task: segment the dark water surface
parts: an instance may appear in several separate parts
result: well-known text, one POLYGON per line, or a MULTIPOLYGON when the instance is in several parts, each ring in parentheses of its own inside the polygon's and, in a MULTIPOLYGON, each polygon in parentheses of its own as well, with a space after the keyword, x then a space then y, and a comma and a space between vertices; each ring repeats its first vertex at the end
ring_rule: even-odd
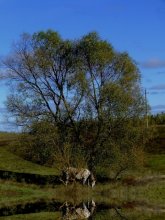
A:
POLYGON ((100 220, 109 219, 118 220, 116 219, 125 220, 130 220, 134 219, 143 220, 147 220, 151 219, 156 220, 165 219, 165 206, 157 206, 149 205, 143 202, 137 202, 135 201, 123 203, 122 205, 111 204, 101 203, 96 203, 92 200, 87 202, 83 202, 79 204, 72 204, 66 201, 63 203, 53 200, 48 202, 44 201, 40 201, 33 203, 21 204, 13 206, 4 207, 0 208, 0 220, 2 219, 6 220, 25 219, 29 220, 32 219, 38 220, 39 219, 50 220, 54 219, 69 220, 87 219, 100 220))

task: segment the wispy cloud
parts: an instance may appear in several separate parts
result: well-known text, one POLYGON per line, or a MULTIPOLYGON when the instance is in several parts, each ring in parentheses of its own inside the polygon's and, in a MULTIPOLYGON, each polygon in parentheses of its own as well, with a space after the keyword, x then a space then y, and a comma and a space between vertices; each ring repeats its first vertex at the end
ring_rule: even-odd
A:
POLYGON ((148 83, 152 83, 154 81, 151 79, 147 78, 145 81, 148 83))
POLYGON ((165 74, 165 71, 160 71, 158 72, 156 73, 158 74, 165 74))
POLYGON ((153 95, 159 95, 161 93, 157 91, 153 91, 148 94, 153 95))
POLYGON ((155 91, 157 90, 153 91, 155 90, 152 91, 151 89, 149 93, 148 91, 149 95, 164 95, 165 93, 165 89, 164 91, 160 90, 155 91))
POLYGON ((160 85, 156 85, 149 88, 149 90, 156 90, 160 91, 161 90, 165 90, 165 84, 158 84, 160 85))
POLYGON ((155 59, 151 59, 143 62, 141 62, 141 66, 145 68, 165 68, 165 60, 155 59))
POLYGON ((165 109, 165 105, 155 105, 151 107, 153 108, 151 109, 163 109, 161 108, 165 109))
POLYGON ((151 107, 152 111, 157 112, 165 111, 165 105, 155 105, 151 107))

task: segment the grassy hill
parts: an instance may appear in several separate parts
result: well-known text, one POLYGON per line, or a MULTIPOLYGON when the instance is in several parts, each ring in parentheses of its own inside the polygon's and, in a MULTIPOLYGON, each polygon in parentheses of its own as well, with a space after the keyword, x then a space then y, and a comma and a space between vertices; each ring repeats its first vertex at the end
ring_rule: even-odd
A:
POLYGON ((57 174, 57 170, 55 168, 51 168, 43 166, 33 163, 29 161, 27 161, 16 155, 10 152, 6 149, 2 147, 0 147, 0 170, 13 171, 13 172, 26 173, 31 173, 45 175, 55 175, 57 174))
POLYGON ((10 144, 11 142, 16 140, 18 135, 17 133, 2 132, 0 132, 0 148, 2 146, 6 146, 10 144))
MULTIPOLYGON (((10 151, 10 145, 9 145, 11 142, 16 140, 18 134, 12 133, 5 133, 0 132, 0 170, 10 171, 14 172, 25 173, 37 174, 44 175, 58 175, 59 173, 58 169, 43 166, 33 163, 22 158, 16 155, 10 151)), ((149 153, 150 154, 147 154, 146 162, 146 166, 145 164, 146 169, 152 172, 164 174, 165 172, 165 154, 161 154, 149 153)), ((160 128, 160 136, 161 138, 165 138, 165 126, 164 126, 160 128)))
POLYGON ((45 175, 54 175, 58 174, 58 173, 57 169, 53 168, 51 168, 39 165, 23 159, 20 157, 11 152, 9 144, 13 141, 15 141, 18 135, 14 133, 0 132, 0 170, 12 171, 14 172, 25 173, 29 173, 45 175))

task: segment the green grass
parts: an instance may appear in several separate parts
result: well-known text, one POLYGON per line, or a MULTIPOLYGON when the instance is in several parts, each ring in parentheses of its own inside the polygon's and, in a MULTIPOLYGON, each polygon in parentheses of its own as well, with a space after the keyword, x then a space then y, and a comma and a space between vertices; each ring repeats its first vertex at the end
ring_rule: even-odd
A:
POLYGON ((60 216, 61 218, 61 213, 59 212, 42 212, 40 213, 24 214, 16 215, 5 217, 0 217, 0 220, 2 219, 5 220, 20 220, 24 219, 25 220, 50 220, 61 219, 60 216))
POLYGON ((32 202, 43 199, 46 200, 54 199, 62 203, 66 201, 76 204, 82 203, 80 202, 94 199, 93 200, 97 203, 104 202, 102 203, 119 205, 124 202, 131 201, 142 201, 154 205, 165 205, 165 181, 151 182, 145 185, 130 186, 126 186, 119 183, 105 184, 106 185, 97 184, 95 188, 92 189, 78 184, 66 187, 62 185, 54 188, 47 186, 41 188, 36 185, 32 185, 10 182, 12 181, 0 181, 0 206, 3 206, 23 203, 32 202))
POLYGON ((130 210, 126 209, 118 210, 117 211, 114 209, 109 209, 107 210, 103 210, 100 212, 96 213, 95 220, 105 220, 110 219, 117 220, 121 219, 136 220, 163 220, 164 218, 164 213, 154 212, 156 213, 148 213, 144 212, 147 210, 136 210, 132 209, 130 210), (118 215, 117 213, 118 211, 118 215))
MULTIPOLYGON (((105 184, 105 185, 97 183, 95 188, 93 189, 87 187, 83 187, 78 184, 66 187, 62 185, 51 188, 48 186, 41 188, 39 186, 8 181, 0 181, 0 207, 18 204, 23 204, 29 202, 34 202, 42 199, 46 200, 55 199, 62 202, 67 201, 75 204, 92 199, 94 199, 96 203, 103 202, 103 203, 120 205, 124 202, 131 201, 141 201, 153 205, 165 205, 165 182, 159 180, 157 181, 150 182, 144 185, 130 186, 122 185, 121 183, 105 184)), ((0 133, 0 170, 4 170, 25 173, 31 173, 45 175, 58 174, 58 171, 54 168, 50 168, 33 163, 25 160, 11 152, 10 149, 9 143, 15 140, 17 134, 4 133, 0 133)), ((136 172, 131 173, 127 172, 127 176, 131 175, 135 177, 158 174, 165 174, 165 154, 147 154, 145 168, 136 172)), ((61 217, 59 212, 52 213, 42 212, 41 213, 22 215, 17 215, 6 217, 0 217, 0 219, 7 220, 23 219, 28 220, 32 219, 39 220, 39 219, 50 220, 61 217)), ((151 220, 162 219, 162 214, 155 215, 154 213, 146 214, 142 215, 142 213, 138 214, 132 213, 130 212, 128 216, 132 216, 132 219, 146 219, 144 220, 153 219, 151 220)), ((97 214, 95 219, 107 219, 111 216, 109 212, 101 215, 97 214)), ((104 168, 104 175, 107 176, 107 170, 104 168)), ((103 174, 102 169, 100 174, 103 174)))
POLYGON ((88 187, 77 184, 73 184, 66 187, 62 185, 56 187, 53 194, 54 195, 56 200, 62 202, 66 201, 70 202, 74 204, 78 204, 82 202, 83 201, 92 200, 92 199, 97 203, 101 203, 100 202, 108 204, 114 204, 119 205, 126 201, 141 201, 154 205, 160 204, 163 205, 165 204, 165 180, 158 180, 157 182, 153 182, 151 181, 144 185, 139 184, 135 186, 131 185, 133 186, 124 185, 120 182, 104 184, 97 184, 93 189, 88 187))
POLYGON ((49 194, 47 191, 43 190, 42 190, 38 187, 34 185, 21 184, 12 182, 5 181, 1 181, 0 184, 0 205, 1 207, 4 206, 12 205, 26 202, 31 201, 35 201, 40 198, 48 198, 49 194))
POLYGON ((8 145, 12 142, 16 140, 17 140, 17 138, 19 134, 15 133, 4 132, 0 132, 0 147, 3 146, 3 147, 8 145))
POLYGON ((165 154, 155 154, 157 155, 152 154, 148 154, 147 157, 146 164, 147 168, 153 171, 153 172, 164 173, 165 175, 165 154))
MULTIPOLYGON (((162 182, 156 183, 150 183, 144 186, 124 186, 118 183, 116 184, 109 184, 103 185, 99 184, 93 189, 76 184, 67 187, 61 186, 56 187, 55 189, 47 187, 41 188, 35 185, 30 185, 11 182, 5 182, 0 181, 0 207, 13 207, 18 204, 26 204, 27 202, 44 201, 51 201, 52 198, 62 203, 66 201, 71 204, 77 205, 84 201, 89 201, 93 199, 96 203, 96 207, 100 203, 109 205, 113 208, 99 212, 99 209, 95 214, 94 219, 98 220, 115 219, 119 219, 119 214, 120 214, 128 219, 155 220, 159 220, 163 219, 164 215, 165 205, 165 184, 162 182), (119 209, 115 211, 115 207, 122 207, 119 209)), ((42 211, 38 213, 22 214, 4 217, 0 217, 0 219, 7 220, 23 220, 21 219, 30 220, 48 220, 61 219, 61 212, 48 212, 42 211)))
POLYGON ((45 175, 51 175, 51 174, 55 175, 58 173, 56 169, 38 165, 34 163, 27 161, 16 155, 8 151, 6 148, 0 147, 0 170, 12 171, 14 172, 27 173, 31 173, 45 175))
POLYGON ((12 140, 16 138, 19 134, 18 133, 6 132, 0 132, 0 141, 7 140, 12 140))
MULTIPOLYGON (((25 160, 11 152, 6 148, 2 147, 0 147, 0 170, 4 170, 16 172, 27 173, 32 173, 44 175, 52 175, 50 174, 56 175, 58 174, 58 170, 54 168, 45 167, 45 166, 38 165, 29 161, 25 160)), ((156 155, 152 154, 148 154, 146 160, 146 164, 145 171, 146 173, 150 171, 157 173, 164 174, 165 174, 165 154, 156 155)), ((106 170, 104 170, 103 174, 106 175, 106 170)))
POLYGON ((13 172, 26 173, 31 173, 45 175, 54 175, 58 174, 58 173, 57 169, 38 165, 29 161, 25 160, 11 152, 11 148, 12 146, 10 144, 15 141, 16 141, 19 134, 13 133, 4 132, 0 132, 0 170, 13 171, 13 172))

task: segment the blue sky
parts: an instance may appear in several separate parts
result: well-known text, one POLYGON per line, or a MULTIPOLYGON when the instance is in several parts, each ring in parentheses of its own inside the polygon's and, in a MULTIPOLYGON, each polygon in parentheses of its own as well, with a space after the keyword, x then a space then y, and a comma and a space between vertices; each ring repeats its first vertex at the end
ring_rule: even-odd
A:
MULTIPOLYGON (((0 0, 0 56, 4 56, 9 53, 13 42, 18 40, 20 35, 24 32, 33 33, 42 30, 52 29, 59 32, 63 38, 75 39, 91 31, 97 31, 103 39, 108 40, 117 51, 127 51, 132 58, 136 61, 142 76, 142 87, 147 89, 147 97, 153 113, 163 111, 165 111, 165 27, 165 0, 0 0)), ((7 94, 7 90, 4 85, 0 85, 0 110, 4 110, 4 104, 7 94)), ((3 111, 0 111, 1 119, 2 115, 3 111)), ((3 126, 1 122, 0 131, 3 126)))

